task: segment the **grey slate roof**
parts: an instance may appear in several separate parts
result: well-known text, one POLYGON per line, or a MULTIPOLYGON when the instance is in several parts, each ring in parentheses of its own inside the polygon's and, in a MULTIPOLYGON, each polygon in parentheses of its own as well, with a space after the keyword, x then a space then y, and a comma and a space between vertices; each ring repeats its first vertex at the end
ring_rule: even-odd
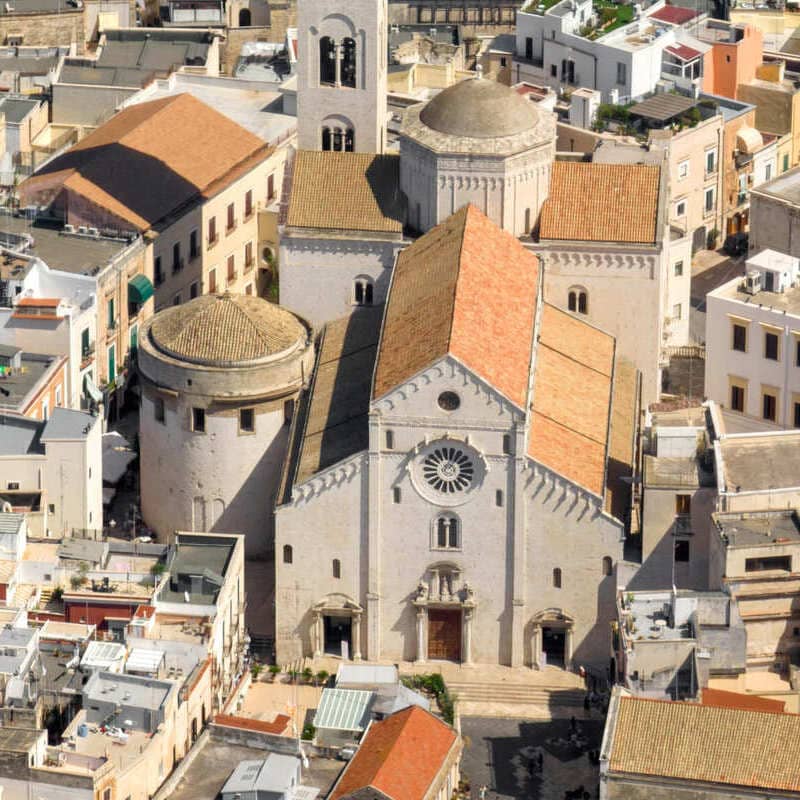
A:
POLYGON ((64 559, 86 561, 92 563, 102 563, 108 551, 108 546, 107 542, 70 538, 62 541, 57 550, 57 557, 64 559))
POLYGON ((32 111, 39 105, 40 100, 33 100, 17 98, 4 98, 0 106, 0 110, 5 116, 7 122, 15 123, 19 123, 32 111))
POLYGON ((297 775, 299 761, 298 757, 274 753, 270 753, 265 760, 248 760, 240 762, 229 777, 222 789, 223 796, 253 792, 260 792, 277 794, 282 794, 290 788, 293 778, 297 775))
POLYGON ((44 426, 41 422, 17 415, 8 415, 0 414, 0 456, 33 454, 45 452, 40 441, 40 434, 44 426))

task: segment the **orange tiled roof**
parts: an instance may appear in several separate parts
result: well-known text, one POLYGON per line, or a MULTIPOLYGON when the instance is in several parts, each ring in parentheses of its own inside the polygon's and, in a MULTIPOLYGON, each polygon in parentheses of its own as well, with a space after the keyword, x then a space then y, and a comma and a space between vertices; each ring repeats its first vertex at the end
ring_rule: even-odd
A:
POLYGON ((532 417, 528 449, 529 455, 545 466, 597 494, 601 494, 604 486, 614 354, 614 338, 545 302, 543 307, 539 339, 536 351, 532 417))
POLYGON ((706 688, 702 690, 701 703, 706 706, 710 706, 722 708, 735 708, 743 710, 761 711, 777 713, 783 713, 785 709, 785 702, 783 701, 729 691, 706 688))
POLYGON ((633 243, 654 243, 657 237, 660 167, 648 165, 614 164, 558 161, 553 164, 549 195, 542 208, 539 230, 539 240, 590 241, 633 243))
POLYGON ((373 398, 380 397, 448 353, 461 361, 518 406, 524 407, 527 392, 538 277, 538 259, 510 234, 500 229, 472 205, 467 205, 400 253, 395 266, 383 324, 373 387, 373 398))
POLYGON ((631 697, 620 697, 610 756, 610 772, 657 776, 680 780, 750 787, 779 791, 800 792, 800 715, 715 707, 684 702, 662 701, 631 697))
POLYGON ((412 706, 370 726, 355 756, 340 777, 329 796, 329 800, 337 800, 369 786, 394 800, 423 800, 457 739, 455 731, 428 712, 416 706, 412 706))
POLYGON ((49 202, 62 189, 78 195, 141 230, 145 230, 193 198, 212 196, 268 156, 271 151, 263 141, 228 118, 189 94, 184 93, 126 108, 21 184, 20 189, 26 200, 49 202))

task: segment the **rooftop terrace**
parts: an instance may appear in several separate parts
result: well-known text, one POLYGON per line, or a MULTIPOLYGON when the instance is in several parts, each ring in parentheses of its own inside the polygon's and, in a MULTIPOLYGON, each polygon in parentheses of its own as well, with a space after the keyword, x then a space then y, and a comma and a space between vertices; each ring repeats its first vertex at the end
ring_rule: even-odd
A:
POLYGON ((721 489, 729 493, 735 494, 739 492, 764 492, 797 487, 800 483, 800 432, 786 431, 779 434, 754 434, 734 437, 728 436, 719 441, 722 463, 723 479, 721 489))
POLYGON ((800 519, 795 511, 717 514, 715 519, 719 532, 731 547, 746 547, 764 545, 775 543, 800 543, 800 519))

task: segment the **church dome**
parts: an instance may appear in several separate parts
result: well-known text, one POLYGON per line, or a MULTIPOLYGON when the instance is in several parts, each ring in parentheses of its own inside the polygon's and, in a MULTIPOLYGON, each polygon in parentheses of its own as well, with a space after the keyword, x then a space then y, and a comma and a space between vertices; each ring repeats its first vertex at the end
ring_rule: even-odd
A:
POLYGON ((279 306, 257 297, 225 293, 197 297, 187 303, 166 309, 154 317, 150 326, 149 335, 154 346, 163 353, 186 362, 217 366, 260 361, 280 354, 298 345, 306 345, 308 330, 295 315, 279 306))
POLYGON ((480 139, 499 138, 518 135, 535 127, 540 119, 540 113, 533 103, 510 88, 493 80, 477 78, 462 81, 442 91, 426 104, 420 113, 420 120, 431 129, 451 136, 480 139))

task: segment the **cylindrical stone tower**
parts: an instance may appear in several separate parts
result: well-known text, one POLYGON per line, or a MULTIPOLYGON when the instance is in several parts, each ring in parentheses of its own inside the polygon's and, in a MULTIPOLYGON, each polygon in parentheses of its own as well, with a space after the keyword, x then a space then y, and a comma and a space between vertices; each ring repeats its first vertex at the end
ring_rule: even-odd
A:
POLYGON ((310 325, 295 315, 258 297, 226 294, 206 295, 158 313, 143 327, 140 337, 138 359, 143 388, 140 415, 140 456, 142 513, 145 523, 163 537, 171 537, 176 530, 244 533, 247 555, 267 554, 273 543, 272 510, 285 459, 293 406, 314 364, 310 325))

